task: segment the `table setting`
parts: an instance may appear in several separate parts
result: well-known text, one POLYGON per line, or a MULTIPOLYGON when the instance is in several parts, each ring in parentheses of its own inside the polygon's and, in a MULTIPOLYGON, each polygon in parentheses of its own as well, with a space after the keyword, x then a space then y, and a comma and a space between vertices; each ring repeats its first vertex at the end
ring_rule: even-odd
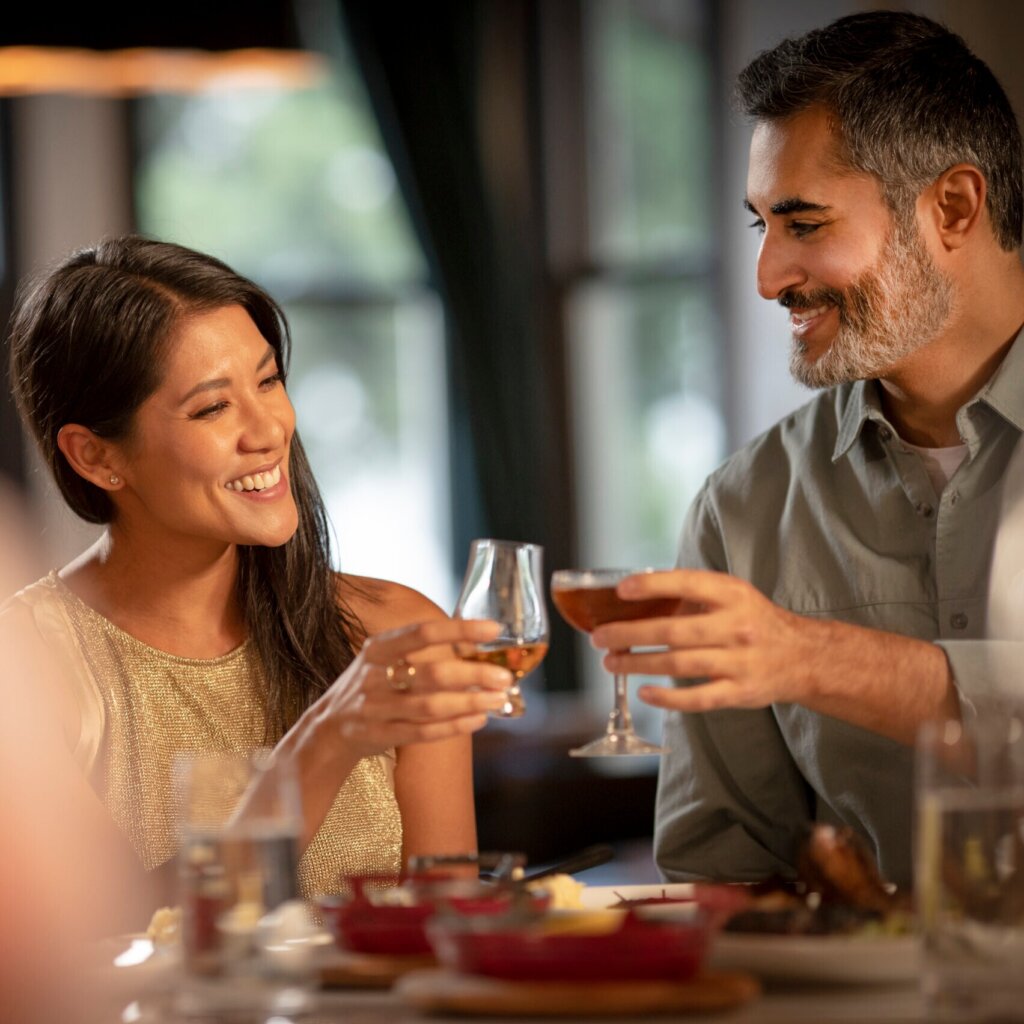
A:
MULTIPOLYGON (((104 940, 88 958, 98 987, 124 1023, 201 1020, 411 1021, 434 1017, 468 1020, 634 1020, 658 1018, 732 1022, 974 1021, 1024 1019, 1024 718, 1005 708, 974 721, 926 726, 918 741, 915 894, 897 892, 881 877, 864 840, 849 827, 810 822, 797 859, 799 877, 751 883, 586 884, 586 872, 604 863, 603 881, 614 876, 614 848, 599 844, 537 870, 515 851, 411 858, 402 877, 366 876, 341 879, 337 894, 301 900, 296 877, 300 817, 294 783, 279 772, 272 784, 256 785, 262 755, 192 757, 181 767, 182 843, 179 858, 179 908, 158 911, 147 933, 104 940), (243 793, 260 795, 243 816, 230 809, 243 793)), ((457 653, 511 667, 515 679, 500 717, 518 717, 525 704, 520 679, 543 658, 548 639, 537 546, 475 541, 456 615, 495 618, 503 633, 485 649, 457 653)), ((615 597, 614 584, 626 571, 571 570, 554 574, 553 599, 567 620, 584 633, 621 616, 667 615, 665 607, 633 607, 615 597)), ((614 758, 659 750, 633 730, 623 677, 616 677, 614 706, 604 735, 568 754, 614 758)))
MULTIPOLYGON (((435 879, 429 914, 405 882, 376 891, 376 911, 384 913, 374 952, 366 952, 366 929, 335 922, 307 938, 313 972, 301 1012, 263 1014, 251 1009, 238 1019, 342 1021, 357 1013, 360 1020, 417 1020, 425 1016, 476 1019, 530 1020, 556 1017, 581 1020, 676 1018, 699 1021, 863 1020, 919 1021, 928 1019, 919 989, 916 937, 736 935, 722 929, 734 907, 721 897, 734 887, 683 884, 587 886, 579 881, 573 909, 550 907, 539 880, 525 910, 515 908, 513 895, 500 883, 468 881, 462 877, 447 889, 435 879), (395 928, 395 909, 408 911, 404 924, 426 939, 428 952, 409 952, 409 928, 395 928)), ((180 995, 188 976, 178 934, 156 939, 128 937, 104 976, 120 973, 116 986, 126 1021, 182 1021, 227 1018, 222 1004, 204 1015, 196 1004, 183 1004, 180 995)), ((351 899, 364 924, 374 917, 364 891, 351 899)), ((234 989, 240 979, 224 977, 219 984, 234 989)))

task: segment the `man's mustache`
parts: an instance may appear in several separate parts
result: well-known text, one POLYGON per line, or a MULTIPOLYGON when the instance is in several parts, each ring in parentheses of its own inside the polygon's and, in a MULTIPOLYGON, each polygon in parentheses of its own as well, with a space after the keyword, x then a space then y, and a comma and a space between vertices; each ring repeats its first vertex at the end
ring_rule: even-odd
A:
POLYGON ((782 307, 788 309, 796 308, 811 309, 826 305, 837 307, 841 313, 845 307, 845 301, 841 292, 830 288, 822 288, 809 292, 789 291, 780 296, 777 300, 782 307))

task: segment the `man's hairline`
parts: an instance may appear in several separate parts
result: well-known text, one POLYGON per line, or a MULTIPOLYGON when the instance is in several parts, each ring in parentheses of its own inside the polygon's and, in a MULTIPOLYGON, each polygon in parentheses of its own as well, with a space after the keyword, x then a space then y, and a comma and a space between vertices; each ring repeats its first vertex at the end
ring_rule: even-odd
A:
MULTIPOLYGON (((874 171, 858 166, 852 161, 838 112, 830 104, 817 99, 787 113, 779 115, 746 115, 754 130, 760 125, 783 125, 815 109, 821 110, 826 116, 826 122, 832 141, 828 158, 828 167, 841 177, 872 179, 878 186, 881 198, 895 219, 916 220, 916 201, 923 193, 945 170, 915 192, 910 203, 902 204, 899 199, 906 194, 906 186, 887 181, 874 171)), ((983 169, 968 161, 973 166, 989 181, 983 169)))

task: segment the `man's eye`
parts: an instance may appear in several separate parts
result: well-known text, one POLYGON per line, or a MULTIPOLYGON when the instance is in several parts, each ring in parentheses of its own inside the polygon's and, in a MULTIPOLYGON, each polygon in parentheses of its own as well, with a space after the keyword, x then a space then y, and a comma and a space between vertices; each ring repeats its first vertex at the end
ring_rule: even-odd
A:
POLYGON ((765 223, 761 218, 757 218, 748 225, 751 228, 756 229, 759 234, 763 234, 765 230, 765 223))
POLYGON ((812 233, 822 226, 820 223, 799 222, 791 222, 789 226, 790 230, 797 237, 803 237, 812 233))

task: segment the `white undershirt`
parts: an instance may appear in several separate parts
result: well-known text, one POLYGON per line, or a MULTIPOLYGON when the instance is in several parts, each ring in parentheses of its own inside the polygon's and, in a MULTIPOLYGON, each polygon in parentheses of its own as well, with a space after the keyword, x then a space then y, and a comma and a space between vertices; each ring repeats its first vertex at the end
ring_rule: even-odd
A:
POLYGON ((918 454, 922 461, 937 495, 941 495, 945 487, 968 454, 968 446, 964 444, 948 447, 933 448, 917 446, 903 440, 904 447, 918 454))

